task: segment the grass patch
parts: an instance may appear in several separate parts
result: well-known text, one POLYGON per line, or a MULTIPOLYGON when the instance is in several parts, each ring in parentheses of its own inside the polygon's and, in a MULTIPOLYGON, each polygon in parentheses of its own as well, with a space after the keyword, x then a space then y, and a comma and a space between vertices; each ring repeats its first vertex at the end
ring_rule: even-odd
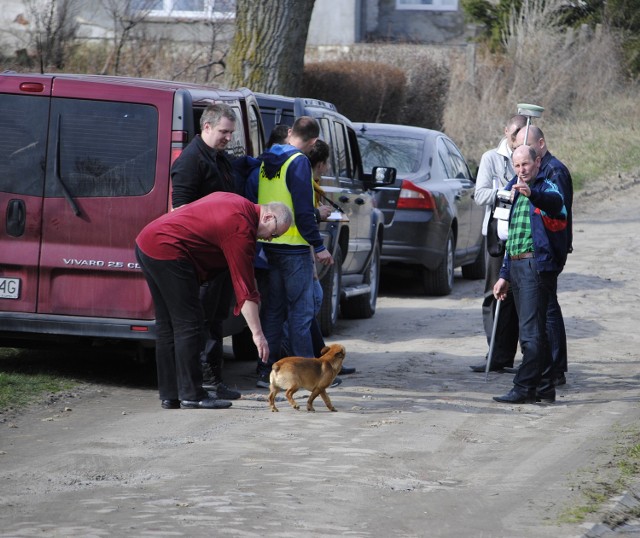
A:
POLYGON ((20 351, 8 348, 0 348, 0 414, 10 409, 18 409, 23 407, 47 394, 62 392, 76 386, 78 382, 70 378, 64 377, 57 373, 49 373, 38 368, 30 370, 28 364, 20 365, 20 351))
MULTIPOLYGON (((612 497, 622 494, 637 478, 640 474, 640 430, 634 429, 627 429, 620 432, 620 437, 618 438, 609 462, 594 469, 581 470, 580 484, 573 486, 580 491, 582 498, 578 505, 567 508, 561 512, 558 520, 562 523, 584 523, 588 516, 593 519, 594 514, 601 512, 612 497)), ((622 512, 608 515, 603 513, 601 519, 613 527, 620 521, 628 517, 635 517, 639 515, 637 509, 629 508, 629 513, 622 512)))

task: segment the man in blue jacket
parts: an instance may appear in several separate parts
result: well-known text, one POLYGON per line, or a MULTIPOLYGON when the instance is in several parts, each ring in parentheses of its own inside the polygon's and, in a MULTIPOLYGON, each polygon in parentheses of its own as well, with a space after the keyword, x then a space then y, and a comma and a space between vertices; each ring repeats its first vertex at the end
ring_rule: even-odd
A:
MULTIPOLYGON (((549 151, 542 131, 538 126, 530 125, 528 133, 523 128, 516 137, 516 146, 526 144, 534 148, 541 160, 540 173, 557 185, 563 194, 567 216, 567 227, 564 232, 567 243, 567 249, 569 253, 573 251, 572 242, 573 237, 572 228, 572 211, 573 189, 572 178, 566 166, 549 151)), ((547 330, 554 368, 555 385, 564 385, 566 381, 566 373, 568 369, 568 356, 565 326, 561 309, 555 293, 550 299, 547 315, 547 330)))
POLYGON ((553 377, 553 368, 546 327, 548 305, 551 297, 556 293, 558 275, 564 267, 568 251, 568 244, 566 240, 567 214, 562 193, 559 187, 540 172, 540 158, 531 146, 521 145, 513 152, 513 162, 517 176, 507 184, 506 189, 513 191, 512 206, 509 221, 509 232, 504 260, 499 279, 494 287, 494 294, 497 300, 503 300, 511 286, 519 318, 520 343, 523 355, 522 363, 514 379, 514 386, 506 395, 493 397, 496 402, 514 404, 542 402, 551 403, 555 401, 555 389, 553 377))
POLYGON ((263 315, 263 324, 271 355, 268 364, 259 363, 257 387, 268 386, 271 365, 279 359, 285 319, 288 324, 290 350, 292 355, 304 357, 314 357, 310 328, 314 315, 313 280, 314 260, 310 254, 310 245, 319 264, 331 265, 334 259, 324 245, 319 232, 315 211, 312 168, 306 155, 319 137, 319 126, 315 119, 304 115, 296 120, 290 130, 287 143, 274 145, 262 155, 260 168, 256 170, 258 177, 258 202, 277 201, 285 203, 294 213, 294 223, 286 233, 263 246, 269 265, 269 290, 263 315))

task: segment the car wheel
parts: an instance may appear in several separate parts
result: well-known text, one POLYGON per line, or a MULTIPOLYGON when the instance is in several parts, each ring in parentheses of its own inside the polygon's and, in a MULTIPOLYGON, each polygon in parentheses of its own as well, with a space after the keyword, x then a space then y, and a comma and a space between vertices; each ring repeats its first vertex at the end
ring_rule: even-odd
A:
POLYGON ((248 360, 257 361, 259 357, 257 349, 253 341, 252 333, 249 327, 245 327, 241 332, 232 335, 232 348, 234 356, 237 360, 248 360))
POLYGON ((448 234, 442 260, 440 264, 435 270, 431 271, 426 269, 422 269, 422 277, 425 293, 429 295, 442 296, 450 294, 453 288, 454 272, 454 261, 455 243, 453 233, 450 229, 448 234))
POLYGON ((323 336, 331 336, 337 321, 340 304, 342 271, 342 255, 340 247, 337 246, 333 255, 334 261, 321 281, 323 292, 323 299, 321 308, 318 317, 321 330, 323 336))
POLYGON ((485 254, 486 250, 486 239, 483 235, 480 247, 480 251, 475 261, 471 264, 462 266, 462 274, 463 278, 471 280, 477 280, 485 278, 486 268, 486 258, 485 254))
POLYGON ((377 243, 374 248, 370 262, 365 273, 363 283, 369 284, 370 288, 369 292, 365 294, 356 296, 342 302, 341 307, 342 314, 345 318, 356 319, 365 319, 370 318, 375 314, 380 276, 380 248, 377 243))

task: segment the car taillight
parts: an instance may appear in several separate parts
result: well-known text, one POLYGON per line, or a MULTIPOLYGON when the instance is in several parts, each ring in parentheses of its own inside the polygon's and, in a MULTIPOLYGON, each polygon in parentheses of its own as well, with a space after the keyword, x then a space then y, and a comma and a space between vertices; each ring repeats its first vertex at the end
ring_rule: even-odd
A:
POLYGON ((184 148, 188 142, 188 133, 185 131, 172 131, 171 136, 172 147, 170 156, 172 164, 182 152, 184 148))
POLYGON ((171 164, 175 163, 174 162, 182 152, 183 150, 183 148, 172 148, 171 151, 171 164))
POLYGON ((435 202, 433 196, 429 191, 422 189, 411 182, 406 180, 402 180, 401 189, 397 204, 396 209, 410 209, 433 210, 435 209, 435 202))

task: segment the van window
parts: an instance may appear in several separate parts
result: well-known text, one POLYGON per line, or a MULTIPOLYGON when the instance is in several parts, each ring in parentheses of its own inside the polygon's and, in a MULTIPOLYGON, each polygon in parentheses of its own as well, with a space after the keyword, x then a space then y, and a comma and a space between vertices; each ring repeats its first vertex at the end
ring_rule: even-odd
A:
POLYGON ((334 125, 336 137, 336 143, 334 149, 337 159, 339 176, 351 178, 352 176, 351 156, 348 150, 348 141, 345 127, 342 123, 334 122, 334 125))
POLYGON ((324 175, 331 176, 336 176, 335 171, 334 162, 336 161, 334 145, 334 141, 332 139, 330 131, 330 125, 329 121, 325 118, 315 118, 318 122, 320 130, 320 138, 327 143, 330 147, 330 154, 326 171, 324 175))
POLYGON ((260 127, 260 120, 259 109, 249 104, 248 109, 248 118, 250 133, 249 133, 252 146, 253 156, 257 156, 261 154, 263 150, 265 142, 262 137, 262 130, 260 127))
POLYGON ((246 155, 244 126, 243 122, 242 113, 239 106, 231 106, 236 117, 235 128, 232 138, 226 146, 226 152, 236 158, 246 155))
POLYGON ((17 194, 37 196, 42 196, 44 183, 44 166, 46 151, 46 136, 47 132, 49 99, 31 96, 17 96, 4 94, 0 100, 0 191, 17 194))
POLYGON ((107 102, 71 99, 53 99, 49 127, 49 149, 47 163, 47 175, 46 196, 62 198, 64 187, 72 197, 111 197, 144 195, 150 191, 154 184, 158 134, 158 112, 153 106, 118 102, 107 102))

